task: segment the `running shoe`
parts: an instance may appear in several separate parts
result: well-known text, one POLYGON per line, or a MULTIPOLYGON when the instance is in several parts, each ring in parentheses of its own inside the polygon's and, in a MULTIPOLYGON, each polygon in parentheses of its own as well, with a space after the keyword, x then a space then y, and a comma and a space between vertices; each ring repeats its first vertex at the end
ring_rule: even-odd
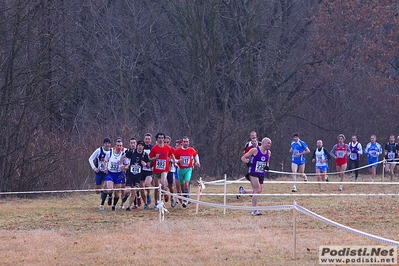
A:
POLYGON ((292 192, 297 192, 297 189, 295 185, 294 187, 293 185, 292 192))
POLYGON ((355 178, 355 182, 359 181, 358 180, 358 178, 355 178))
POLYGON ((188 202, 187 201, 183 201, 182 206, 184 208, 186 208, 188 206, 188 202))
POLYGON ((131 211, 130 207, 128 207, 127 206, 126 211, 131 211))
POLYGON ((100 205, 99 208, 100 211, 103 211, 104 210, 104 206, 102 205, 100 205))
POLYGON ((147 204, 151 204, 152 201, 151 196, 149 193, 147 196, 147 204))
POLYGON ((119 210, 120 208, 121 210, 125 208, 124 207, 122 204, 119 206, 119 210))
POLYGON ((148 210, 149 209, 148 204, 144 204, 144 210, 148 210))
POLYGON ((341 184, 339 187, 339 191, 342 191, 343 190, 343 186, 341 184))
POLYGON ((131 208, 136 209, 139 207, 136 205, 135 205, 131 208))
POLYGON ((251 215, 252 213, 252 216, 259 216, 263 214, 261 213, 257 210, 253 210, 255 211, 252 211, 251 215))
POLYGON ((112 211, 115 211, 116 210, 115 206, 112 206, 112 211))
POLYGON ((173 197, 171 197, 171 206, 173 209, 176 205, 176 203, 173 197))
POLYGON ((329 178, 327 174, 325 180, 326 178, 326 182, 329 182, 329 178))
POLYGON ((305 174, 303 178, 304 182, 308 181, 307 176, 305 174))
POLYGON ((154 204, 154 210, 157 211, 158 211, 159 207, 158 209, 157 203, 155 206, 154 204))
POLYGON ((112 204, 112 196, 108 196, 108 202, 107 202, 110 207, 112 204))
MULTIPOLYGON (((245 192, 244 188, 242 187, 244 186, 240 186, 239 189, 239 194, 244 194, 245 192)), ((236 198, 238 199, 242 196, 239 195, 237 195, 236 198)))

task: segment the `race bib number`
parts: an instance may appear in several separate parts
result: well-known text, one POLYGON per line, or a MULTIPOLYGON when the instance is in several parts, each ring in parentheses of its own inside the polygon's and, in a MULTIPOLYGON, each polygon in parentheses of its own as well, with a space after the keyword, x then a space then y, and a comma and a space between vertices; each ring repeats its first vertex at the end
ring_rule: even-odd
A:
POLYGON ((189 166, 190 160, 190 156, 182 156, 179 158, 183 160, 182 161, 180 164, 182 166, 189 166))
POLYGON ((266 165, 266 162, 258 161, 257 160, 255 168, 255 172, 264 172, 264 169, 266 165))
POLYGON ((111 171, 118 171, 116 172, 120 171, 120 169, 119 164, 112 162, 111 163, 111 168, 110 166, 111 171))
POLYGON ((141 172, 141 167, 139 165, 135 164, 136 165, 131 165, 130 170, 130 172, 134 175, 140 174, 141 172))
POLYGON ((318 155, 316 158, 316 161, 320 163, 323 161, 323 156, 322 155, 318 155))
POLYGON ((357 153, 351 153, 350 155, 350 159, 353 160, 357 160, 357 155, 358 157, 357 153))
POLYGON ((377 151, 373 150, 371 150, 370 152, 369 150, 369 155, 372 157, 377 157, 378 155, 377 151))
POLYGON ((345 151, 340 150, 338 151, 337 152, 337 157, 340 158, 344 158, 345 156, 345 151))
POLYGON ((165 170, 166 168, 166 160, 158 159, 156 162, 155 168, 158 170, 165 170))
POLYGON ((101 171, 104 171, 105 170, 104 163, 103 161, 99 161, 98 165, 98 169, 101 171))
POLYGON ((395 153, 393 152, 388 152, 387 156, 389 160, 390 159, 394 159, 395 157, 395 153))

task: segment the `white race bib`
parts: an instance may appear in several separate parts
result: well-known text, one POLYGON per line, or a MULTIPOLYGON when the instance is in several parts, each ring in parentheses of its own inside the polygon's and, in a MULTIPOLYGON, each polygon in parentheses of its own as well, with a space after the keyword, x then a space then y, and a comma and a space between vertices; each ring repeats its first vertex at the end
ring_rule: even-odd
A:
POLYGON ((114 172, 120 172, 120 164, 119 164, 115 162, 111 162, 110 170, 114 172))
POLYGON ((255 172, 264 172, 264 169, 266 165, 266 162, 261 161, 257 161, 256 164, 255 168, 255 172))
POLYGON ((165 170, 166 168, 166 160, 162 159, 158 159, 156 162, 156 164, 155 168, 158 170, 165 170))
POLYGON ((341 150, 337 151, 337 157, 340 158, 344 158, 345 156, 345 151, 341 150))
POLYGON ((135 164, 136 165, 131 165, 130 170, 130 172, 134 175, 140 174, 141 172, 141 167, 139 165, 135 164))
POLYGON ((189 166, 190 160, 190 156, 182 156, 179 158, 183 160, 182 161, 180 164, 182 166, 189 166))
POLYGON ((370 150, 372 151, 369 151, 369 155, 372 157, 378 157, 378 155, 377 151, 374 150, 370 150))
POLYGON ((103 161, 99 161, 98 163, 98 167, 99 171, 103 171, 102 172, 105 170, 104 163, 103 161))

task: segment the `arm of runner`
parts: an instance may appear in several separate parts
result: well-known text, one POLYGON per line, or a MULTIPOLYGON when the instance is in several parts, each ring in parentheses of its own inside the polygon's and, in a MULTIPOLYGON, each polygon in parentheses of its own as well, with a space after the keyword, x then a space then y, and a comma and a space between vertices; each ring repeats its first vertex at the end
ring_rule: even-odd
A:
POLYGON ((195 166, 200 167, 201 165, 200 166, 199 156, 197 153, 194 158, 195 162, 195 166))
POLYGON ((312 158, 312 162, 313 162, 317 161, 315 160, 316 156, 316 152, 317 148, 313 151, 312 158))
POLYGON ((337 157, 335 155, 335 153, 337 145, 335 144, 330 152, 330 156, 333 158, 337 157))
POLYGON ((98 172, 98 168, 95 166, 94 161, 97 157, 98 159, 99 153, 99 149, 96 149, 91 155, 88 160, 91 167, 96 173, 98 172))
POLYGON ((363 149, 361 144, 359 143, 358 142, 357 149, 357 153, 360 155, 364 154, 363 153, 363 149))
POLYGON ((251 162, 250 161, 250 157, 256 155, 257 149, 258 148, 253 148, 251 149, 245 154, 241 157, 242 162, 247 163, 251 162), (255 151, 255 155, 254 153, 255 151))

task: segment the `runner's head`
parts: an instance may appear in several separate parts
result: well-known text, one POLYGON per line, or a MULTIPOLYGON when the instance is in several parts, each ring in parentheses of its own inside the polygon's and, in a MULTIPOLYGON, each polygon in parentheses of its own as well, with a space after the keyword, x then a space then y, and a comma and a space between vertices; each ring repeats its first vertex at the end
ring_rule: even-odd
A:
POLYGON ((171 137, 169 136, 165 136, 165 138, 164 142, 166 145, 170 145, 171 141, 171 137))
POLYGON ((296 142, 298 142, 299 138, 299 133, 294 133, 292 136, 293 140, 296 142))
POLYGON ((257 138, 257 132, 253 131, 251 131, 250 134, 250 139, 257 138))
POLYGON ((175 148, 178 148, 182 146, 182 140, 180 139, 181 140, 176 140, 175 144, 175 148))
POLYGON ((252 147, 257 147, 258 145, 258 141, 256 137, 251 139, 251 143, 252 147))
POLYGON ((266 137, 262 139, 262 146, 266 148, 267 150, 270 149, 272 143, 270 138, 268 138, 266 137))
POLYGON ((343 134, 339 134, 337 137, 338 141, 340 142, 344 142, 345 140, 345 136, 343 134))
POLYGON ((185 135, 182 139, 182 144, 183 148, 188 148, 189 144, 189 138, 186 136, 185 135))
POLYGON ((144 141, 145 145, 150 145, 152 141, 152 134, 150 133, 146 133, 144 136, 144 141))
POLYGON ((157 143, 162 145, 163 143, 164 145, 165 135, 164 133, 157 133, 156 135, 156 139, 157 143))
POLYGON ((317 147, 320 148, 324 145, 323 144, 322 140, 317 140, 317 147))
POLYGON ((120 153, 122 149, 123 145, 122 141, 121 140, 117 140, 116 142, 115 149, 116 153, 120 153))
POLYGON ((144 147, 145 144, 143 140, 138 140, 137 143, 136 147, 138 152, 141 153, 143 151, 144 147))
POLYGON ((136 150, 137 143, 137 139, 133 137, 129 140, 129 145, 130 149, 134 150, 135 148, 136 150))
POLYGON ((104 149, 108 151, 111 147, 111 142, 110 138, 106 137, 105 139, 104 137, 103 145, 104 149))

